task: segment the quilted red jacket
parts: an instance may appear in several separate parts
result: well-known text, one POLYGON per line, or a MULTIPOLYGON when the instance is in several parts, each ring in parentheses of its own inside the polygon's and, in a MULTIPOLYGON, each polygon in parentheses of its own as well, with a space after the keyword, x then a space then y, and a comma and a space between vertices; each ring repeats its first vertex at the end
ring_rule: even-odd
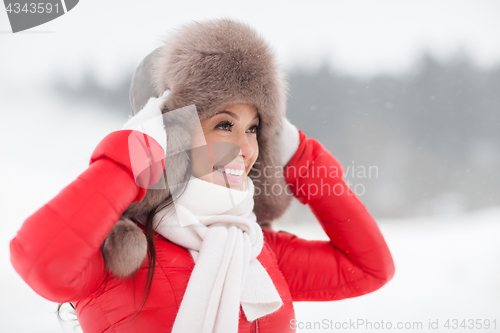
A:
MULTIPOLYGON (((12 264, 21 277, 41 296, 55 302, 71 302, 75 305, 79 322, 84 332, 170 332, 188 282, 194 263, 188 251, 156 234, 157 262, 150 294, 142 311, 135 315, 141 301, 147 273, 147 259, 133 279, 117 279, 106 270, 100 247, 107 234, 131 202, 142 200, 146 191, 138 187, 133 179, 126 142, 129 131, 116 131, 107 136, 94 151, 90 167, 53 199, 27 219, 10 245, 12 264)), ((390 252, 374 220, 361 202, 350 190, 342 178, 341 164, 319 143, 300 132, 300 147, 285 169, 286 180, 300 203, 308 204, 331 241, 308 241, 286 232, 264 230, 265 244, 258 258, 271 277, 283 301, 283 306, 275 312, 252 322, 246 320, 244 313, 240 311, 239 332, 293 332, 291 321, 295 316, 292 301, 330 301, 359 296, 377 290, 393 277, 394 267, 390 252)))

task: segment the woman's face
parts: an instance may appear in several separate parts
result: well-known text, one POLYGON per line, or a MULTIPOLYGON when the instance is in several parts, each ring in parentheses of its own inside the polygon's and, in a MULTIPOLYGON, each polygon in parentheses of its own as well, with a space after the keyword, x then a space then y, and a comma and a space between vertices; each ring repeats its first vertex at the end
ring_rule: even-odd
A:
MULTIPOLYGON (((192 172, 194 176, 206 181, 223 186, 238 190, 245 190, 245 179, 257 159, 259 152, 257 138, 257 129, 259 125, 258 113, 254 107, 246 104, 239 103, 228 105, 211 118, 200 120, 204 138, 208 146, 208 154, 206 149, 192 149, 192 172)), ((192 145, 199 148, 200 140, 192 145)))

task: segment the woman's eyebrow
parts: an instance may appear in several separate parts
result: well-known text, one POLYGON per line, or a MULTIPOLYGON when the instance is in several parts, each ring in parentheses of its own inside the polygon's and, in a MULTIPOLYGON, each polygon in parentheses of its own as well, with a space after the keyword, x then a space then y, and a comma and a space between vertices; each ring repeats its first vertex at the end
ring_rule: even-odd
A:
MULTIPOLYGON (((238 115, 233 112, 225 110, 221 111, 220 111, 216 113, 216 115, 221 113, 225 113, 233 117, 239 121, 240 120, 240 116, 238 115)), ((257 115, 251 120, 257 119, 259 116, 259 114, 255 114, 257 115)))

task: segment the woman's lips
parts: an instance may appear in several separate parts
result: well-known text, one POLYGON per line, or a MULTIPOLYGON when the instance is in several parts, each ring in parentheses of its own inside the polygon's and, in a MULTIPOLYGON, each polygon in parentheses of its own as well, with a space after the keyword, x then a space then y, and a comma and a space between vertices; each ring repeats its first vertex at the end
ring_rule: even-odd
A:
POLYGON ((236 163, 231 163, 233 164, 229 164, 218 166, 215 167, 220 167, 226 169, 241 170, 245 170, 245 168, 244 164, 236 163))
POLYGON ((227 177, 227 180, 232 183, 241 183, 246 175, 246 173, 244 167, 240 165, 227 165, 223 167, 215 166, 212 168, 223 177, 227 177))

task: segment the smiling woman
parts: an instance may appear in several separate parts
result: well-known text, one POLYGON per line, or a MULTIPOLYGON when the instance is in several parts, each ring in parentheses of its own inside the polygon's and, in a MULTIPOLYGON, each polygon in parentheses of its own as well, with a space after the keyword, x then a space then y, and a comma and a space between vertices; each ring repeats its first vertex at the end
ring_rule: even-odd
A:
POLYGON ((374 219, 342 179, 342 173, 323 177, 308 170, 320 167, 342 169, 340 164, 318 141, 309 138, 286 119, 286 84, 269 47, 257 33, 244 24, 225 19, 186 25, 143 60, 134 74, 130 95, 133 116, 122 129, 106 136, 93 152, 89 168, 48 203, 27 219, 11 244, 11 261, 18 274, 40 295, 55 302, 72 302, 83 332, 293 332, 295 319, 293 301, 329 301, 359 296, 377 290, 393 277, 394 269, 391 255, 374 219), (310 207, 330 241, 308 241, 286 232, 273 231, 270 223, 286 211, 293 197, 310 207), (191 111, 186 118, 200 125, 198 130, 183 122, 182 111, 191 111), (283 173, 265 172, 285 167, 283 173), (337 191, 322 191, 326 187, 337 191))
MULTIPOLYGON (((202 159, 206 154, 197 154, 198 150, 192 152, 192 174, 197 177, 204 180, 215 184, 242 191, 246 190, 246 178, 257 159, 259 152, 258 142, 257 138, 259 123, 259 116, 255 108, 246 104, 239 103, 226 106, 222 111, 207 119, 200 120, 201 126, 203 130, 204 138, 210 149, 210 157, 217 153, 212 149, 220 149, 227 152, 231 152, 230 146, 225 146, 210 144, 213 142, 225 142, 234 144, 238 148, 237 156, 227 163, 216 163, 212 160, 202 159), (211 164, 208 168, 213 171, 205 175, 203 171, 208 169, 204 164, 211 164)), ((193 148, 200 144, 195 142, 193 148)))

